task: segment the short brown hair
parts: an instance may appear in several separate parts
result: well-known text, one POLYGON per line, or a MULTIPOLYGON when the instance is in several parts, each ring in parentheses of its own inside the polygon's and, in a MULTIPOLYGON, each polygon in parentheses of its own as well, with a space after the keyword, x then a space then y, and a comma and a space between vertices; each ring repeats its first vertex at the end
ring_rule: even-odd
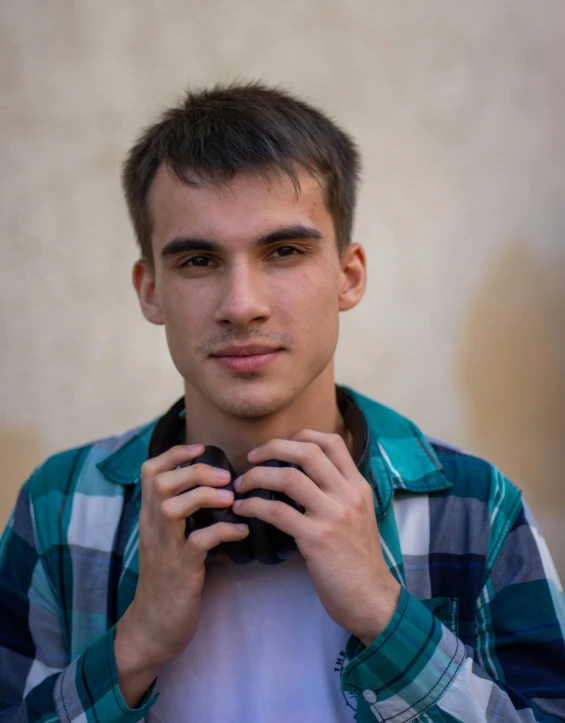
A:
POLYGON ((302 167, 317 177, 321 184, 327 208, 333 219, 339 254, 350 243, 360 166, 359 153, 351 137, 320 111, 280 89, 267 87, 258 83, 240 84, 218 85, 208 90, 188 91, 180 104, 165 111, 159 120, 144 131, 126 157, 122 171, 122 184, 129 212, 143 258, 153 266, 151 238, 152 226, 147 199, 151 184, 160 166, 165 163, 184 183, 194 183, 194 174, 215 184, 227 181, 239 172, 257 170, 260 174, 275 166, 289 175, 298 191, 297 167, 302 167))

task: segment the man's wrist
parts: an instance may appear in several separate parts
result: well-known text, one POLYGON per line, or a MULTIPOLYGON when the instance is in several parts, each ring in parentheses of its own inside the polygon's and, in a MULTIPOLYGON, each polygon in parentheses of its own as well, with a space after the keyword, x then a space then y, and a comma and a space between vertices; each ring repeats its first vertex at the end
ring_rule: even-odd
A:
POLYGON ((380 590, 374 599, 375 603, 372 609, 357 632, 353 631, 351 632, 367 647, 383 632, 390 622, 397 608, 399 601, 402 587, 391 574, 391 581, 386 587, 385 591, 380 590))
POLYGON ((127 610, 125 616, 116 623, 114 642, 114 653, 118 675, 118 682, 122 696, 127 705, 131 708, 136 708, 151 685, 164 666, 164 664, 153 661, 148 654, 138 636, 132 634, 128 626, 127 610))

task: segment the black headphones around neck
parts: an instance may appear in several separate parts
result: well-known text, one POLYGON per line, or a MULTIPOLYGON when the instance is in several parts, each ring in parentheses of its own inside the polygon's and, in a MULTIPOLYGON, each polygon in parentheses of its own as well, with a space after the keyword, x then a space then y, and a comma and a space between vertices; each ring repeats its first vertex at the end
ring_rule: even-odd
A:
MULTIPOLYGON (((208 553, 207 560, 213 560, 218 552, 224 551, 235 564, 246 564, 255 560, 270 565, 278 564, 289 558, 296 550, 296 543, 292 537, 275 527, 256 518, 238 516, 229 508, 202 508, 186 519, 186 536, 192 531, 217 522, 246 523, 249 527, 249 535, 242 540, 222 543, 208 553)), ((351 432, 353 440, 352 456, 359 471, 365 475, 369 452, 369 430, 363 413, 347 390, 336 385, 336 400, 347 427, 351 432)), ((180 398, 158 421, 153 431, 149 445, 149 458, 157 456, 176 444, 183 443, 185 438, 185 409, 184 398, 180 398)), ((263 499, 283 501, 303 513, 305 509, 285 494, 268 490, 258 489, 242 494, 235 492, 232 484, 237 475, 223 451, 218 447, 210 445, 205 447, 205 452, 189 464, 202 463, 228 470, 232 478, 225 488, 234 492, 235 500, 259 495, 263 499)), ((257 466, 294 467, 302 471, 300 466, 277 460, 269 460, 257 466)))

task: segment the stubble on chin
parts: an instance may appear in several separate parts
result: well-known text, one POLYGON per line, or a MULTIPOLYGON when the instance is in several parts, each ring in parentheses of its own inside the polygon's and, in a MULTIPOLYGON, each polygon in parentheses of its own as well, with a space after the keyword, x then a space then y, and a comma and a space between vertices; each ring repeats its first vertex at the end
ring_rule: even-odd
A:
MULTIPOLYGON (((225 413, 233 417, 244 419, 254 419, 269 416, 278 412, 289 404, 292 400, 293 396, 292 392, 284 394, 274 392, 254 395, 252 390, 243 390, 231 393, 227 393, 215 399, 216 405, 225 413)), ((241 380, 246 381, 253 381, 257 376, 253 374, 245 375, 238 375, 241 380)))

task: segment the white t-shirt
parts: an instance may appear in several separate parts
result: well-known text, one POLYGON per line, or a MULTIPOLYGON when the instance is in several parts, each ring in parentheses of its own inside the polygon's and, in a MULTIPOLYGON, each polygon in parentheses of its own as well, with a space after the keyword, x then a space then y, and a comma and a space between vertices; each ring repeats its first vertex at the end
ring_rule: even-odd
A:
POLYGON ((319 600, 313 586, 303 557, 298 552, 280 565, 270 566, 256 562, 239 566, 229 561, 215 561, 207 564, 199 625, 195 636, 187 648, 160 673, 156 688, 161 695, 146 716, 147 723, 326 723, 351 723, 354 719, 355 699, 340 692, 340 671, 343 666, 343 653, 349 634, 329 617, 319 600))

